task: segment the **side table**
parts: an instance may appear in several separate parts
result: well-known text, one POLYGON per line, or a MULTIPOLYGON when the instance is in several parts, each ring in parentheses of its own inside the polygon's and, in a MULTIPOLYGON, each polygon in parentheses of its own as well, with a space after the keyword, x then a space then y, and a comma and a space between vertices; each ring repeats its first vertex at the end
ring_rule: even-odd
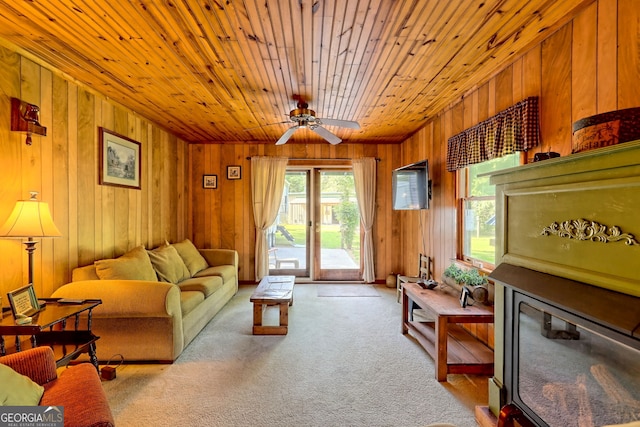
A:
POLYGON ((64 366, 76 358, 82 353, 88 353, 91 362, 98 371, 99 369, 95 342, 100 338, 91 332, 92 310, 103 302, 99 299, 81 300, 71 300, 55 298, 44 298, 39 300, 43 305, 42 309, 32 316, 31 324, 18 325, 10 312, 2 313, 2 318, 0 322, 0 356, 39 346, 50 346, 55 354, 57 367, 64 366), (5 336, 15 336, 15 344, 9 347, 5 342, 5 336), (29 335, 29 339, 20 338, 29 335), (86 323, 83 318, 86 313, 86 323))

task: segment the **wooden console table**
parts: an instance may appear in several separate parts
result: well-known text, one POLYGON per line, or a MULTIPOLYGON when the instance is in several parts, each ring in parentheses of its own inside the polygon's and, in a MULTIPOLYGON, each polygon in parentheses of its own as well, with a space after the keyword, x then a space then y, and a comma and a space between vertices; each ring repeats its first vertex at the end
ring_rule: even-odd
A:
POLYGON ((422 289, 418 284, 406 282, 403 286, 402 301, 402 333, 406 335, 410 331, 420 344, 434 359, 436 370, 436 380, 446 382, 448 373, 455 374, 466 373, 470 374, 493 375, 493 351, 487 346, 457 324, 464 323, 493 323, 494 319, 492 308, 478 304, 462 308, 457 296, 450 294, 439 288, 428 290, 422 289), (412 312, 413 302, 428 313, 434 320, 424 321, 414 321, 412 312))

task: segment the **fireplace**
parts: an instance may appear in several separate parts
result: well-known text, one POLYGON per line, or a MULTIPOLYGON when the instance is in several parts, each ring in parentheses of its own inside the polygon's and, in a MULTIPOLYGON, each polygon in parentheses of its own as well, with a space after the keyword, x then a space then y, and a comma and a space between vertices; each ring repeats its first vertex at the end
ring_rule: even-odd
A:
POLYGON ((505 402, 511 413, 527 419, 532 425, 558 427, 584 427, 622 424, 640 420, 640 298, 623 294, 508 264, 501 264, 492 274, 493 279, 505 286, 505 378, 505 402))
POLYGON ((494 375, 489 382, 489 411, 504 421, 519 419, 514 425, 555 426, 601 426, 640 421, 640 230, 638 207, 640 203, 640 140, 535 163, 491 174, 491 182, 496 185, 496 256, 498 266, 491 275, 495 283, 495 328, 494 375))

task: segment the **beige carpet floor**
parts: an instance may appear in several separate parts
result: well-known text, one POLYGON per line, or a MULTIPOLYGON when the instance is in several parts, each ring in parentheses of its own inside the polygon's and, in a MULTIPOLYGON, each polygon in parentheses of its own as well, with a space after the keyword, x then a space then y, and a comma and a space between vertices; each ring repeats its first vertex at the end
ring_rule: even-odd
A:
POLYGON ((373 285, 357 284, 317 284, 317 293, 318 297, 379 297, 380 295, 373 285))
MULTIPOLYGON (((118 426, 422 426, 438 422, 448 422, 460 427, 475 427, 473 412, 474 405, 487 403, 487 378, 450 374, 448 383, 439 383, 435 380, 433 361, 413 339, 401 334, 401 305, 397 303, 395 289, 376 287, 380 298, 318 298, 316 284, 300 284, 295 287, 295 302, 289 312, 289 333, 285 336, 252 336, 252 306, 248 299, 255 287, 242 285, 239 292, 207 326, 172 365, 125 365, 119 368, 115 380, 103 383, 118 426)), ((266 314, 275 320, 278 315, 277 308, 269 308, 266 314)))

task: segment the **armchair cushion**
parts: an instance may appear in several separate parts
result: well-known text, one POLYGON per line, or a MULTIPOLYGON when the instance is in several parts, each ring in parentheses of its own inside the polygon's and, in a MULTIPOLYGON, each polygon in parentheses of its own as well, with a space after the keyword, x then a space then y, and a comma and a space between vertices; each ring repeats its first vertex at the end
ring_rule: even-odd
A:
POLYGON ((148 251, 149 258, 157 274, 158 278, 162 281, 176 284, 191 277, 190 272, 175 248, 168 244, 164 244, 155 249, 148 251))
POLYGON ((200 271, 208 267, 208 263, 198 250, 188 238, 183 241, 178 243, 174 243, 173 246, 176 250, 189 270, 191 276, 193 276, 200 271))
POLYGON ((37 406, 41 399, 44 391, 44 387, 32 381, 30 378, 15 371, 10 367, 0 364, 0 383, 2 386, 0 389, 0 406, 37 406))
POLYGON ((148 254, 143 246, 138 246, 118 258, 98 260, 94 263, 98 277, 103 280, 136 280, 157 281, 157 275, 152 265, 148 254))

